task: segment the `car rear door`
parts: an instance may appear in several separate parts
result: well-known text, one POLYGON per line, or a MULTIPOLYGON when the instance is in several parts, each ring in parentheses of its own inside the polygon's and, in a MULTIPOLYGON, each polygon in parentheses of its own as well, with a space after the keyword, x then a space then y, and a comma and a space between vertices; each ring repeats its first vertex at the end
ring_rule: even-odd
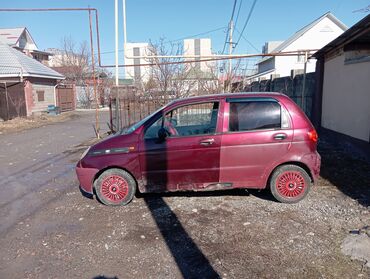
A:
POLYGON ((225 114, 221 147, 220 160, 220 183, 233 183, 233 187, 250 187, 261 188, 265 186, 262 181, 267 171, 289 151, 293 135, 293 130, 290 118, 285 109, 278 101, 273 98, 267 98, 248 97, 244 98, 227 98, 225 105, 225 114))

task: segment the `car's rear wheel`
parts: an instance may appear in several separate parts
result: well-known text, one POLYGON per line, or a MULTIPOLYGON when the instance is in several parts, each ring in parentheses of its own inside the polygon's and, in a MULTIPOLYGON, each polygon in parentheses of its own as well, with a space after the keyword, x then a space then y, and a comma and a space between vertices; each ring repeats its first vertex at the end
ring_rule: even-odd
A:
POLYGON ((305 198, 309 191, 311 186, 311 180, 309 176, 306 171, 302 168, 298 166, 294 165, 283 165, 274 170, 270 180, 270 189, 273 196, 279 201, 285 203, 296 203, 300 201, 305 198))
POLYGON ((94 185, 97 197, 103 204, 112 206, 127 205, 133 198, 135 194, 136 188, 136 183, 133 177, 127 172, 123 170, 114 168, 115 169, 109 169, 105 171, 95 180, 94 185))

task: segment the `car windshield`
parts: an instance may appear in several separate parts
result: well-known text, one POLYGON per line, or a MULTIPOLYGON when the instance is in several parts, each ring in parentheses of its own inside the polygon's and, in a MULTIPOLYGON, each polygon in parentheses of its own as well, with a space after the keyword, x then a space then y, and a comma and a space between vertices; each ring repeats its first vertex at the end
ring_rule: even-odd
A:
POLYGON ((153 116, 163 109, 165 107, 161 107, 161 108, 152 113, 136 123, 126 128, 123 128, 119 133, 119 134, 124 135, 129 134, 133 132, 142 125, 153 116))

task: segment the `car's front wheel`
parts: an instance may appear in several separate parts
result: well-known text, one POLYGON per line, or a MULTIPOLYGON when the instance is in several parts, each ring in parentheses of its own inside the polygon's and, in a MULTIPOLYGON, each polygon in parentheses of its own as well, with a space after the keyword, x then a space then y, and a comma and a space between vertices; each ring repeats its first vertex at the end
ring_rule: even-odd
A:
POLYGON ((270 189, 273 196, 279 201, 285 203, 296 203, 300 201, 305 198, 309 191, 311 186, 311 180, 309 176, 306 171, 302 168, 298 166, 294 165, 283 165, 275 169, 271 177, 270 182, 270 189))
POLYGON ((105 171, 95 180, 94 185, 97 197, 103 204, 112 206, 127 205, 133 198, 135 194, 136 188, 136 184, 135 180, 129 173, 125 171, 120 169, 115 168, 113 169, 109 169, 105 171))

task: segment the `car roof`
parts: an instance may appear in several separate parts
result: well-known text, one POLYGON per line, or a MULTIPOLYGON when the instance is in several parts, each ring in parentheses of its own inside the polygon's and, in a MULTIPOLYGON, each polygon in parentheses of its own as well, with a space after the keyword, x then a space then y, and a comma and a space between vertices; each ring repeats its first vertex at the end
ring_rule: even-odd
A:
POLYGON ((276 97, 287 96, 283 94, 276 92, 240 92, 238 93, 224 93, 208 95, 197 96, 178 99, 172 101, 169 105, 171 104, 175 104, 183 102, 194 101, 204 101, 216 99, 233 98, 254 97, 276 97))

